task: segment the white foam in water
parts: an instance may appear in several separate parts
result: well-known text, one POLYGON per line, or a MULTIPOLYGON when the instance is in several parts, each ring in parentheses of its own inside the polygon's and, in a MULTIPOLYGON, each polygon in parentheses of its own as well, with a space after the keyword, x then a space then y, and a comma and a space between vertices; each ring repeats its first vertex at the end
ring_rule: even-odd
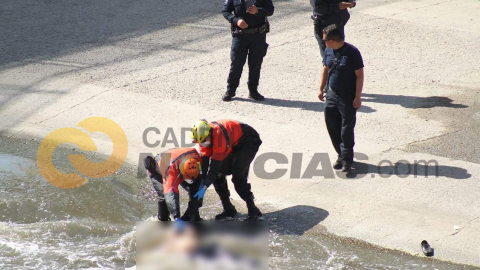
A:
POLYGON ((0 154, 0 172, 2 171, 6 171, 14 174, 19 175, 25 176, 26 175, 24 171, 23 171, 25 168, 32 167, 36 165, 35 161, 28 159, 15 156, 6 154, 0 154))
POLYGON ((34 254, 38 253, 39 247, 39 246, 33 243, 28 244, 26 243, 22 243, 22 244, 6 240, 0 238, 0 245, 4 245, 20 253, 25 253, 34 254))

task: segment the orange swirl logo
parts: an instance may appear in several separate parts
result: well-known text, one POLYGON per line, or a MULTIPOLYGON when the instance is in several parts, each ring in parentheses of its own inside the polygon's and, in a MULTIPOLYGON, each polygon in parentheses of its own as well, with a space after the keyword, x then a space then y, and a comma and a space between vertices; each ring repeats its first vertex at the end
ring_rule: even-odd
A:
MULTIPOLYGON (((65 189, 75 188, 85 184, 88 180, 81 176, 75 173, 64 174, 56 169, 53 163, 52 158, 54 150, 60 145, 64 143, 71 143, 75 144, 83 151, 97 151, 97 146, 87 133, 75 128, 60 128, 50 133, 42 140, 37 153, 37 164, 40 172, 45 179, 54 186, 65 189)), ((92 117, 84 120, 76 125, 90 132, 102 132, 109 136, 113 144, 113 150, 111 155, 106 161, 99 163, 91 162, 83 155, 68 155, 70 162, 77 171, 86 176, 94 178, 100 178, 108 176, 119 170, 125 161, 128 153, 128 143, 127 138, 124 132, 118 124, 111 120, 103 117, 92 117)))

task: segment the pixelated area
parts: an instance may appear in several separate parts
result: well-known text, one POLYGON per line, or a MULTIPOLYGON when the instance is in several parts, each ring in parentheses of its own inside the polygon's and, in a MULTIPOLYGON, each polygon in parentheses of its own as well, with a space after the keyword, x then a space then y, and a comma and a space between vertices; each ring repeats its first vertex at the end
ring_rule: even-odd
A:
POLYGON ((268 270, 268 223, 258 222, 165 222, 147 221, 137 223, 137 266, 128 269, 147 270, 211 270, 215 269, 228 270, 268 270))

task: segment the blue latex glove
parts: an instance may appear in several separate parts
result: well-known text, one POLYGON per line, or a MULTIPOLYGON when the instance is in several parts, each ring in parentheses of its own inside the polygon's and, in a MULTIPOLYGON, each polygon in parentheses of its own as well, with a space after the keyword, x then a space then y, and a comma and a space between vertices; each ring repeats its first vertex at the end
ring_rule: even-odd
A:
POLYGON ((199 190, 193 197, 199 199, 197 200, 201 200, 204 196, 207 188, 203 183, 203 181, 200 185, 199 190))
POLYGON ((180 218, 175 218, 175 220, 174 227, 177 232, 183 232, 183 231, 185 228, 187 224, 187 223, 180 218))

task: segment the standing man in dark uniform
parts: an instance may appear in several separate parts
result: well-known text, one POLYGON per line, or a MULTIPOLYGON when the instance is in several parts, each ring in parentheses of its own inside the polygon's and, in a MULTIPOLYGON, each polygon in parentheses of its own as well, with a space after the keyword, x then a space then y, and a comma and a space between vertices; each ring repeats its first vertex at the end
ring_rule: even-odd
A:
POLYGON ((231 61, 231 65, 227 83, 227 90, 222 99, 224 101, 229 101, 236 95, 236 90, 239 85, 241 74, 248 55, 249 76, 248 80, 249 98, 260 101, 265 99, 258 91, 258 87, 260 76, 260 72, 263 59, 267 52, 268 45, 266 42, 266 35, 269 31, 269 25, 267 17, 272 15, 274 11, 272 0, 226 0, 222 10, 223 16, 231 23, 232 35, 233 37, 230 55, 231 61))
POLYGON ((310 0, 311 5, 313 9, 313 13, 312 18, 314 21, 314 34, 316 38, 320 48, 320 53, 323 60, 326 46, 322 38, 323 36, 323 29, 327 26, 332 24, 336 24, 340 29, 343 36, 344 34, 344 28, 350 17, 350 15, 347 8, 352 8, 356 6, 356 2, 353 0, 349 1, 337 0, 310 0))
POLYGON ((361 106, 361 97, 364 79, 363 60, 360 51, 354 46, 344 42, 343 35, 340 27, 333 25, 329 25, 323 31, 323 40, 326 45, 325 56, 319 95, 318 96, 322 102, 325 98, 324 94, 326 90, 326 102, 324 112, 326 124, 332 143, 338 155, 337 159, 333 166, 336 169, 343 169, 344 173, 350 171, 354 155, 353 149, 354 145, 354 129, 356 122, 356 112, 361 106))

